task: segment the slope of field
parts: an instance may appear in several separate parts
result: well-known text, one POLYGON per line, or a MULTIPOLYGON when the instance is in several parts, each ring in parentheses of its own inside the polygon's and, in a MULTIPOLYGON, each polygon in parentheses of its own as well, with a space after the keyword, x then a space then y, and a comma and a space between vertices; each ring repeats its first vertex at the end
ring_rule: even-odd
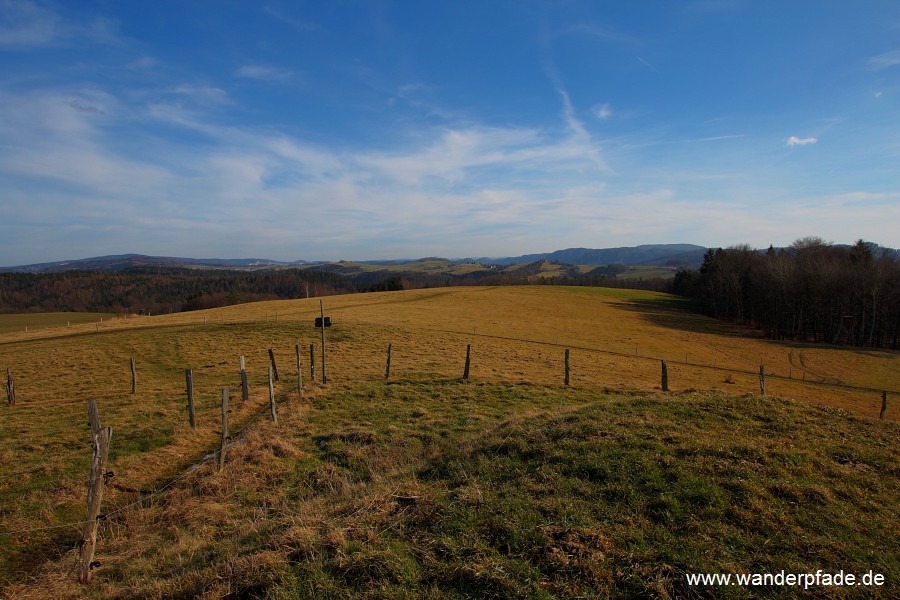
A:
MULTIPOLYGON (((484 598, 659 597, 798 597, 797 588, 690 587, 684 577, 690 573, 814 572, 821 569, 862 574, 871 570, 886 577, 889 586, 825 590, 828 597, 891 597, 900 573, 896 551, 900 471, 893 451, 897 426, 798 403, 707 394, 610 394, 545 386, 405 381, 312 393, 303 401, 283 395, 278 425, 262 420, 234 443, 222 472, 210 461, 175 482, 168 490, 121 511, 136 496, 111 489, 91 591, 94 597, 125 598, 198 597, 484 598)), ((85 588, 74 580, 78 533, 66 530, 39 548, 50 561, 31 565, 31 579, 6 586, 10 598, 79 597, 85 588)), ((118 457, 112 460, 117 478, 133 483, 118 457)))
POLYGON ((114 319, 115 315, 107 313, 78 313, 64 312, 62 313, 36 313, 14 314, 0 314, 0 335, 8 333, 20 331, 24 332, 26 328, 34 332, 39 329, 68 327, 72 324, 98 323, 103 319, 114 319))
MULTIPOLYGON (((486 381, 556 383, 562 380, 563 348, 572 348, 572 384, 651 390, 659 386, 659 359, 668 360, 672 389, 719 389, 735 393, 758 392, 758 366, 766 365, 768 393, 851 409, 868 416, 877 416, 881 406, 879 390, 900 392, 899 352, 770 341, 748 336, 748 331, 686 311, 682 299, 661 293, 603 288, 526 286, 430 289, 328 297, 323 300, 347 343, 333 347, 343 365, 334 373, 335 381, 356 381, 380 374, 388 342, 394 343, 396 371, 458 377, 467 343, 474 345, 473 376, 486 381), (862 387, 873 391, 858 391, 829 385, 862 387)), ((295 342, 315 342, 318 336, 311 326, 320 309, 318 299, 252 303, 208 311, 114 320, 77 326, 7 333, 0 338, 0 366, 11 363, 5 357, 18 355, 8 343, 73 335, 105 334, 192 325, 179 337, 205 337, 214 345, 215 325, 260 324, 252 339, 291 350, 295 342)), ((25 377, 38 366, 21 354, 22 372, 25 377)), ((127 346, 117 342, 119 361, 128 361, 127 346)), ((174 332, 158 332, 149 337, 172 340, 174 332)), ((218 351, 232 356, 242 353, 223 344, 218 351)), ((266 351, 247 342, 243 353, 266 351)), ((197 358, 181 352, 185 368, 197 358)), ((80 336, 73 344, 93 344, 80 336)))
MULTIPOLYGON (((690 596, 682 576, 690 572, 784 569, 873 569, 897 580, 897 554, 883 551, 896 540, 898 517, 897 407, 893 403, 879 422, 880 393, 840 386, 898 390, 897 354, 768 342, 683 310, 676 298, 645 291, 538 287, 454 288, 329 297, 323 300, 336 325, 328 330, 328 385, 309 382, 309 345, 316 344, 317 379, 321 378, 317 299, 258 303, 213 310, 8 333, 0 335, 0 367, 15 374, 19 403, 0 409, 0 508, 0 571, 8 583, 0 596, 69 597, 82 593, 73 574, 90 452, 84 401, 98 398, 103 423, 114 427, 110 466, 115 473, 106 494, 94 594, 103 597, 240 596, 244 597, 349 596, 366 597, 569 597, 573 595, 690 596), (232 389, 232 427, 235 444, 223 473, 207 462, 185 471, 218 444, 221 388, 232 389), (282 381, 275 385, 280 411, 278 426, 267 422, 267 349, 276 354, 282 381), (193 368, 199 425, 188 427, 184 392, 186 368, 193 368), (245 354, 252 397, 240 402, 238 356, 245 354), (659 392, 659 358, 668 358, 671 393, 659 392), (770 400, 758 397, 758 364, 776 375, 766 381, 770 400), (472 347, 471 383, 460 382, 467 343, 472 347), (298 397, 295 345, 299 345, 306 390, 298 397), (563 386, 564 348, 571 348, 571 386, 563 386), (130 357, 138 367, 138 393, 131 394, 130 357), (384 382, 387 343, 392 343, 391 377, 384 382)), ((792 597, 789 589, 765 595, 792 597)))

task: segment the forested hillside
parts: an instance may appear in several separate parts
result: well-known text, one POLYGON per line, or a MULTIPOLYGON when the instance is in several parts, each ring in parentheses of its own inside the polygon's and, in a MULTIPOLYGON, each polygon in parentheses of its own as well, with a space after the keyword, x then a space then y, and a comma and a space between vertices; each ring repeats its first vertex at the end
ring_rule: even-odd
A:
POLYGON ((700 272, 682 272, 677 275, 674 286, 676 292, 693 297, 709 315, 758 327, 770 338, 895 348, 900 347, 900 262, 895 251, 883 249, 861 240, 851 247, 831 245, 818 238, 802 238, 788 248, 761 253, 745 245, 707 251, 700 272))
POLYGON ((625 268, 602 267, 583 274, 572 265, 562 265, 551 275, 542 274, 542 262, 512 267, 503 272, 487 269, 461 274, 419 272, 407 270, 345 271, 334 265, 301 269, 294 268, 259 271, 206 270, 167 268, 134 268, 121 271, 70 271, 58 273, 0 273, 0 313, 57 312, 167 313, 202 309, 262 300, 287 299, 326 295, 468 285, 573 285, 632 288, 665 291, 671 287, 671 278, 617 279, 616 274, 625 268))
POLYGON ((209 308, 257 300, 280 299, 354 292, 357 288, 352 281, 333 273, 292 269, 250 272, 230 271, 204 271, 181 269, 134 269, 120 272, 71 271, 62 273, 31 274, 21 273, 0 273, 0 312, 67 312, 162 313, 209 308))

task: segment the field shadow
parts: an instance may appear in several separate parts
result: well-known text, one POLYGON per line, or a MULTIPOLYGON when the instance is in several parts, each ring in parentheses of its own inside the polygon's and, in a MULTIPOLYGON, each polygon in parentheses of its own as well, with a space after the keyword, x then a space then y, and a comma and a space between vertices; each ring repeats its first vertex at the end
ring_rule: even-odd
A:
POLYGON ((800 340, 778 340, 766 338, 762 331, 716 319, 701 314, 690 300, 679 298, 660 298, 658 299, 631 299, 620 305, 623 309, 637 314, 646 321, 659 326, 682 331, 738 338, 761 340, 790 349, 802 350, 807 349, 835 349, 849 351, 872 358, 893 360, 900 357, 900 351, 890 349, 864 348, 800 340))
POLYGON ((699 313, 689 300, 678 298, 666 298, 664 299, 631 299, 620 305, 623 309, 637 314, 643 319, 653 324, 672 329, 683 331, 732 337, 749 338, 761 338, 761 333, 733 324, 717 320, 699 313))

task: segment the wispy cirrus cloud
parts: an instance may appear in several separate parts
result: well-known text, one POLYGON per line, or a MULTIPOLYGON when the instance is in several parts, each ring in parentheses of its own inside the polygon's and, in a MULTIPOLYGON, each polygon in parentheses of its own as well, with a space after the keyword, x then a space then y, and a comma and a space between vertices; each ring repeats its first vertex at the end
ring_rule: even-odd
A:
POLYGON ((557 89, 563 104, 562 117, 570 132, 570 136, 567 144, 573 149, 577 147, 581 155, 588 159, 599 169, 607 173, 611 170, 601 156, 599 148, 594 142, 591 135, 587 130, 584 125, 577 117, 573 106, 570 100, 568 93, 562 89, 557 89))
POLYGON ((689 142, 712 142, 728 140, 733 139, 737 139, 747 137, 746 134, 730 134, 728 135, 724 135, 712 136, 687 140, 689 142))
POLYGON ((29 0, 0 0, 0 45, 16 47, 31 47, 44 46, 54 42, 57 35, 60 19, 55 13, 29 0))
POLYGON ((255 248, 283 257, 286 244, 302 256, 327 245, 329 255, 357 252, 371 257, 371 246, 384 239, 404 240, 391 251, 392 256, 415 255, 417 247, 437 239, 448 240, 434 251, 452 255, 462 239, 475 241, 494 252, 500 252, 499 229, 527 242, 536 222, 548 226, 546 236, 566 230, 562 222, 574 214, 596 214, 598 205, 585 194, 564 191, 602 175, 590 137, 565 101, 558 130, 461 124, 417 130, 415 139, 380 148, 335 150, 274 129, 259 131, 217 121, 204 96, 220 97, 219 89, 200 86, 175 86, 161 96, 116 96, 98 92, 35 91, 26 97, 0 94, 0 136, 10 141, 0 148, 0 176, 11 182, 8 197, 28 197, 33 218, 79 239, 79 247, 91 248, 102 221, 105 244, 133 247, 128 240, 151 228, 161 228, 170 239, 205 256, 238 227, 254 240, 255 248), (127 130, 132 141, 126 148, 117 142, 127 130))
POLYGON ((226 91, 218 87, 205 85, 187 84, 181 84, 172 88, 172 93, 178 96, 188 99, 193 103, 204 106, 227 104, 232 103, 226 91))
POLYGON ((816 144, 819 140, 815 137, 810 137, 802 138, 795 136, 790 136, 785 143, 789 146, 803 146, 807 145, 816 144))
POLYGON ((53 6, 31 0, 0 0, 0 48, 23 50, 57 46, 70 46, 77 42, 109 46, 126 47, 128 42, 121 34, 117 20, 100 17, 80 20, 65 20, 53 6))
POLYGON ((263 10, 272 17, 280 21, 301 32, 308 32, 320 29, 320 27, 317 23, 310 21, 293 17, 283 8, 274 4, 270 3, 265 5, 263 10))
POLYGON ((645 66, 651 70, 657 73, 660 73, 659 70, 646 60, 645 59, 641 57, 637 57, 637 60, 645 66))
POLYGON ((604 103, 602 104, 598 104, 592 107, 591 111, 594 116, 598 119, 603 120, 609 119, 613 114, 613 110, 609 103, 604 103))
POLYGON ((900 65, 900 49, 880 54, 869 58, 867 62, 870 69, 875 70, 880 70, 900 65))
POLYGON ((234 71, 237 77, 253 79, 272 82, 277 81, 283 81, 292 77, 293 72, 287 69, 282 68, 269 65, 255 64, 247 64, 241 66, 234 71))

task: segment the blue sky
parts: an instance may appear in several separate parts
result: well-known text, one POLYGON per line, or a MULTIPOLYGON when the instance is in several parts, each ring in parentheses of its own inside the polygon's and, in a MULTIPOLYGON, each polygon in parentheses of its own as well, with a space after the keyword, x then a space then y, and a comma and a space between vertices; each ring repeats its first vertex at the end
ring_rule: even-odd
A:
POLYGON ((131 252, 155 255, 293 260, 503 256, 580 246, 605 247, 657 243, 784 245, 812 234, 840 244, 865 239, 900 248, 900 2, 688 0, 682 2, 516 1, 150 2, 0 0, 0 266, 131 252))

